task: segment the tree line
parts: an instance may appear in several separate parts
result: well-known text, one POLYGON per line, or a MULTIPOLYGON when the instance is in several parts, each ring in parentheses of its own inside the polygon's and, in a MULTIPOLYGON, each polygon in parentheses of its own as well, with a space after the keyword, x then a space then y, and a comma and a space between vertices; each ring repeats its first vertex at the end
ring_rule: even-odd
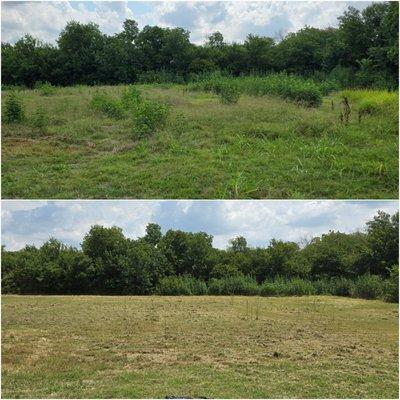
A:
POLYGON ((30 35, 25 35, 14 44, 2 43, 2 74, 3 84, 33 87, 38 82, 49 82, 54 85, 95 84, 110 84, 169 81, 182 83, 218 71, 223 74, 235 76, 246 74, 265 74, 271 72, 283 72, 312 76, 320 79, 328 76, 346 86, 383 87, 398 88, 398 2, 372 3, 361 12, 352 6, 340 16, 337 28, 318 29, 307 26, 295 33, 291 33, 278 42, 272 38, 249 34, 243 43, 227 43, 220 32, 213 32, 202 46, 190 43, 190 32, 182 28, 164 28, 156 26, 146 26, 140 31, 135 20, 125 20, 122 32, 112 35, 103 34, 95 23, 82 24, 74 21, 68 23, 59 35, 56 45, 43 43, 30 35))
MULTIPOLYGON (((223 280, 239 279, 242 284, 251 281, 256 285, 274 281, 299 279, 314 281, 341 278, 355 281, 361 276, 372 276, 385 280, 398 274, 398 212, 392 216, 380 210, 377 215, 367 223, 364 232, 346 233, 331 231, 313 239, 301 246, 297 243, 273 239, 267 247, 250 247, 244 237, 240 236, 231 240, 226 250, 214 248, 212 244, 213 237, 205 232, 192 233, 179 230, 169 230, 163 235, 159 225, 153 223, 147 224, 145 236, 137 239, 126 238, 119 227, 93 226, 84 238, 80 249, 65 245, 52 237, 39 248, 29 245, 19 251, 8 251, 2 247, 2 293, 37 294, 118 294, 142 295, 157 293, 159 288, 168 285, 180 285, 185 278, 187 284, 222 286, 223 280)), ((171 294, 171 288, 166 287, 162 293, 171 294)), ((237 280, 231 284, 237 285, 237 280)))

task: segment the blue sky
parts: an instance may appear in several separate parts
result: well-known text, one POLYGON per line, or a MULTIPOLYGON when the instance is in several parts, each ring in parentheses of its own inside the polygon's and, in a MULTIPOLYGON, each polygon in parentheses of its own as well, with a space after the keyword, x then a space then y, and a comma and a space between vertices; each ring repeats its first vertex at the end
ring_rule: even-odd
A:
POLYGON ((40 245, 51 236, 77 247, 92 225, 99 224, 106 226, 120 226, 128 237, 135 238, 144 234, 147 223, 155 222, 161 225, 163 232, 169 229, 179 229, 187 231, 204 231, 214 236, 214 247, 225 248, 230 238, 240 235, 245 236, 251 246, 266 246, 273 237, 285 240, 301 241, 331 230, 350 232, 363 229, 366 221, 371 220, 378 210, 383 210, 392 214, 398 209, 398 201, 280 201, 154 201, 127 200, 107 201, 35 201, 3 200, 2 205, 2 243, 9 249, 19 249, 28 244, 40 245))
POLYGON ((167 27, 179 26, 191 31, 191 40, 196 43, 202 43, 210 33, 217 30, 221 31, 227 41, 243 41, 248 33, 263 35, 279 38, 289 32, 297 31, 306 25, 317 27, 337 26, 337 18, 351 5, 362 10, 371 2, 364 1, 209 1, 166 1, 162 2, 106 1, 86 1, 16 2, 2 1, 2 41, 14 42, 28 32, 46 42, 54 42, 60 32, 68 21, 75 20, 83 23, 92 22, 98 23, 102 31, 108 34, 119 32, 125 19, 132 18, 138 22, 140 28, 146 25, 157 25, 167 27))

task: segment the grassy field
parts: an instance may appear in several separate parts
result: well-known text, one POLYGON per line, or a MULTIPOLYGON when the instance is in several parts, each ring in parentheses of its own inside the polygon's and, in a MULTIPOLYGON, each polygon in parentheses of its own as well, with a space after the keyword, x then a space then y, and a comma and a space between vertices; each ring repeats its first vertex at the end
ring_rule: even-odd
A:
MULTIPOLYGON (((140 87, 145 98, 161 101, 171 106, 171 113, 166 128, 150 137, 136 139, 130 117, 115 121, 90 108, 90 100, 97 89, 88 87, 60 88, 50 95, 44 95, 39 89, 19 92, 25 103, 27 120, 22 123, 2 124, 2 180, 3 198, 398 198, 398 124, 397 106, 390 112, 365 113, 360 123, 358 119, 359 98, 350 98, 351 113, 348 127, 340 123, 340 94, 336 93, 324 98, 322 106, 317 108, 306 108, 273 96, 257 96, 241 95, 238 104, 229 105, 221 104, 217 96, 211 93, 187 91, 183 86, 164 87, 147 85, 140 87), (37 106, 41 106, 50 118, 44 130, 33 128, 31 122, 37 106)), ((123 86, 102 88, 116 98, 122 93, 123 86)))
POLYGON ((233 398, 297 397, 328 398, 398 398, 398 305, 378 301, 331 297, 273 298, 243 297, 183 297, 15 296, 2 296, 2 397, 44 398, 118 398, 179 396, 233 398))

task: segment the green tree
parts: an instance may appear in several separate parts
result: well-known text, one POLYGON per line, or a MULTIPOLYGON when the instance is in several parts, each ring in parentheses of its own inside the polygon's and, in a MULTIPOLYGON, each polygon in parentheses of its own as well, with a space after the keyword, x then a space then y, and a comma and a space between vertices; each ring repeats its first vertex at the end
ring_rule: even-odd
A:
POLYGON ((398 212, 391 216, 383 211, 379 211, 377 215, 372 220, 367 222, 367 237, 370 250, 370 259, 369 261, 371 273, 383 276, 387 276, 390 268, 394 265, 398 265, 399 237, 399 214, 398 212))

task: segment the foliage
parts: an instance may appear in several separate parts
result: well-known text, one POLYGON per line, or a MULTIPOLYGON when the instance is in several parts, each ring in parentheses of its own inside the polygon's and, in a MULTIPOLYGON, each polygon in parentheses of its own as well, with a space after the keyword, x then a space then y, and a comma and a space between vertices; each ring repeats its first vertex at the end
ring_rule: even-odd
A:
POLYGON ((18 122, 22 122, 25 118, 22 101, 19 95, 13 90, 12 90, 7 93, 5 103, 2 114, 4 119, 6 123, 18 122))
MULTIPOLYGON (((273 38, 249 34, 243 43, 227 43, 220 32, 212 33, 204 45, 196 45, 190 42, 189 32, 182 28, 168 28, 147 25, 140 30, 135 20, 124 20, 122 32, 111 35, 103 34, 96 24, 70 21, 60 33, 55 46, 43 43, 29 35, 17 40, 15 44, 2 43, 2 72, 3 84, 33 86, 35 82, 46 81, 56 85, 88 84, 92 85, 102 83, 112 84, 137 82, 156 83, 184 83, 191 79, 190 74, 207 74, 217 71, 233 76, 279 72, 309 76, 318 75, 331 76, 332 86, 321 89, 322 95, 337 85, 397 89, 398 82, 398 2, 384 2, 377 4, 371 4, 362 11, 349 7, 339 18, 339 27, 322 29, 307 27, 286 35, 276 42, 273 38)), ((321 100, 311 85, 296 86, 294 81, 293 90, 285 89, 285 97, 312 106, 318 105, 321 100)))
POLYGON ((194 278, 188 275, 183 276, 169 276, 161 279, 157 285, 156 289, 156 293, 162 295, 207 295, 207 287, 204 281, 194 278))
POLYGON ((238 88, 234 85, 233 84, 229 85, 223 85, 219 93, 221 103, 226 104, 235 104, 238 102, 240 95, 238 88))
POLYGON ((311 281, 298 278, 287 279, 279 278, 273 281, 266 281, 261 285, 260 294, 263 296, 300 296, 316 294, 315 287, 311 281))
POLYGON ((47 82, 37 82, 35 85, 35 89, 37 89, 39 90, 41 95, 44 96, 50 96, 54 94, 56 90, 54 86, 51 83, 47 82))
POLYGON ((116 119, 122 119, 124 116, 124 111, 122 106, 120 102, 114 99, 110 96, 104 92, 97 92, 92 98, 91 103, 91 107, 95 110, 100 112, 111 118, 116 119))
POLYGON ((43 132, 45 131, 47 126, 49 122, 49 117, 43 107, 39 106, 38 105, 32 117, 32 126, 43 132))
POLYGON ((137 106, 142 100, 142 96, 140 90, 135 87, 134 85, 130 85, 122 92, 121 99, 122 104, 125 109, 135 109, 137 106))
POLYGON ((259 287, 256 281, 250 277, 237 275, 238 276, 233 276, 222 279, 211 279, 209 283, 209 294, 216 295, 255 295, 259 294, 259 287))
POLYGON ((355 282, 353 291, 351 296, 367 299, 376 299, 381 297, 383 293, 384 289, 384 284, 381 277, 375 275, 371 275, 367 274, 361 276, 357 278, 355 282))
POLYGON ((318 107, 322 102, 322 92, 314 81, 291 75, 282 73, 278 74, 270 74, 264 77, 252 76, 232 78, 215 75, 211 76, 207 79, 189 85, 190 90, 200 90, 213 92, 221 96, 234 99, 238 96, 237 92, 255 96, 261 96, 269 94, 275 95, 309 107, 318 107))
POLYGON ((389 276, 386 282, 385 292, 386 300, 392 302, 399 302, 399 265, 395 265, 390 268, 389 272, 389 276))
POLYGON ((157 131, 161 129, 165 126, 169 114, 169 110, 168 106, 160 103, 148 100, 145 100, 137 104, 136 108, 133 115, 133 128, 135 136, 138 137, 148 136, 153 134, 157 131))
POLYGON ((383 266, 391 262, 391 252, 374 253, 375 245, 383 239, 388 240, 387 224, 396 219, 396 214, 391 217, 379 212, 377 216, 367 224, 370 233, 341 234, 332 232, 312 240, 302 248, 296 243, 273 239, 269 246, 264 248, 251 248, 243 236, 234 238, 226 250, 212 248, 212 236, 202 232, 196 233, 170 230, 163 234, 160 226, 154 223, 147 224, 145 236, 134 240, 125 237, 121 229, 117 227, 92 226, 82 242, 82 250, 67 246, 55 239, 50 239, 39 248, 29 246, 17 251, 2 250, 2 284, 4 293, 39 294, 130 294, 201 295, 206 294, 221 295, 301 296, 314 294, 358 297, 363 298, 384 298, 389 301, 398 301, 396 294, 398 290, 398 266, 392 265, 387 272, 377 268, 374 276, 369 273, 369 264, 372 260, 383 266))

